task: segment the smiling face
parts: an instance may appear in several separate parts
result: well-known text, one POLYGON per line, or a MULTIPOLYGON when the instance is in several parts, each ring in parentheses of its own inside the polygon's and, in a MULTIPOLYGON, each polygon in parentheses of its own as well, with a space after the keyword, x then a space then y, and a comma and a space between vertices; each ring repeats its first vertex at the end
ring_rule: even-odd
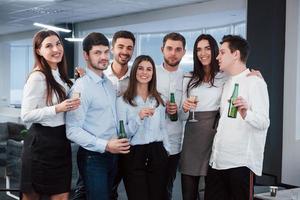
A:
POLYGON ((211 57, 212 53, 211 52, 211 48, 209 44, 209 41, 205 39, 201 40, 200 40, 197 45, 197 56, 199 60, 202 64, 205 68, 206 67, 210 66, 211 62, 211 57))
POLYGON ((57 68, 57 64, 61 62, 64 52, 64 50, 60 40, 59 39, 56 35, 52 35, 47 37, 42 41, 40 48, 36 49, 37 54, 43 57, 47 62, 52 69, 56 69, 57 68))
POLYGON ((143 61, 139 63, 137 68, 136 75, 137 82, 140 84, 147 84, 152 80, 153 74, 153 68, 152 64, 148 61, 143 61))
POLYGON ((112 48, 112 52, 114 56, 114 61, 115 61, 121 65, 127 65, 131 58, 133 53, 134 47, 133 41, 131 39, 125 38, 118 38, 115 43, 113 47, 112 48))

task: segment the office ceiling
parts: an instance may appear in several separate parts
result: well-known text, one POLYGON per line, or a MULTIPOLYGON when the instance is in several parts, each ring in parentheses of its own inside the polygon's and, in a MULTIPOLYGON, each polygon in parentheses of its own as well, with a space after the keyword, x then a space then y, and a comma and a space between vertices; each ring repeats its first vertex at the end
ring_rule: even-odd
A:
POLYGON ((211 0, 0 0, 0 35, 31 30, 36 29, 32 26, 33 22, 37 22, 49 24, 74 23, 103 18, 126 15, 126 14, 137 13, 152 10, 162 9, 168 7, 172 7, 202 2, 213 1, 211 0))

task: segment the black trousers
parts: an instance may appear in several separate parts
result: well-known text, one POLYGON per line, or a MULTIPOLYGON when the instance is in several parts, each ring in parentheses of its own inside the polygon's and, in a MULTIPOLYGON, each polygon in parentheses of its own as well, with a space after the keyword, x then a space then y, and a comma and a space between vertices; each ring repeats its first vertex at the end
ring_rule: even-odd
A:
POLYGON ((219 170, 213 169, 209 166, 208 173, 206 179, 205 196, 205 200, 253 200, 253 172, 249 168, 245 167, 241 167, 223 170, 219 170))
POLYGON ((123 179, 128 198, 128 200, 164 200, 166 192, 166 176, 168 157, 167 153, 164 147, 162 142, 153 142, 153 143, 142 145, 135 145, 130 148, 130 153, 125 155, 121 155, 121 165, 123 172, 123 179))
POLYGON ((173 186, 174 180, 175 180, 178 167, 178 165, 180 157, 180 153, 174 155, 170 155, 168 158, 167 169, 166 179, 167 177, 167 184, 166 195, 165 200, 172 200, 172 196, 173 186))

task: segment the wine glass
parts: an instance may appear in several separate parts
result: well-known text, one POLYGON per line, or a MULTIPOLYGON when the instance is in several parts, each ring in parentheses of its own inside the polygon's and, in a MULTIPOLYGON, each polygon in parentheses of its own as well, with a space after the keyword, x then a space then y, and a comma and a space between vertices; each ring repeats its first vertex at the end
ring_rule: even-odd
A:
POLYGON ((147 104, 147 108, 151 110, 152 114, 151 117, 154 113, 156 108, 156 105, 157 103, 155 98, 152 98, 148 100, 147 104))
POLYGON ((81 94, 82 93, 74 91, 72 95, 72 99, 75 99, 80 98, 81 94))
MULTIPOLYGON (((192 119, 189 120, 189 122, 197 122, 199 121, 195 119, 195 111, 196 107, 192 107, 190 110, 192 113, 192 119)), ((191 96, 187 99, 191 102, 197 104, 198 102, 198 96, 194 95, 189 95, 191 96)))

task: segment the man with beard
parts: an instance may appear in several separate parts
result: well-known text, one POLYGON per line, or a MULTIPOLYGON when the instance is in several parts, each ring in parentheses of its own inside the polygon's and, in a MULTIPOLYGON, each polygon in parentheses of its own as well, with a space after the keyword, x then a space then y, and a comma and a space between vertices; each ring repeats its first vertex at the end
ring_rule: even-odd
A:
POLYGON ((110 196, 114 177, 116 172, 117 162, 117 158, 116 154, 123 153, 128 153, 130 148, 128 139, 117 139, 117 120, 115 104, 116 96, 113 86, 103 72, 107 68, 109 61, 109 43, 106 37, 100 33, 91 33, 84 39, 83 44, 84 57, 88 65, 86 75, 76 81, 71 89, 70 96, 76 93, 80 93, 81 104, 79 108, 73 111, 67 112, 66 117, 66 130, 67 138, 80 145, 77 155, 77 160, 79 171, 83 178, 86 189, 86 200, 92 200, 99 199, 108 200, 110 196))
POLYGON ((184 115, 181 104, 183 91, 182 84, 184 75, 183 71, 179 69, 179 64, 186 51, 185 48, 186 43, 185 39, 181 34, 172 32, 166 35, 163 39, 163 45, 161 48, 164 57, 164 61, 162 66, 158 67, 157 72, 157 83, 158 91, 162 94, 165 99, 170 99, 170 94, 174 92, 175 98, 175 103, 166 102, 166 110, 169 115, 177 113, 178 115, 178 121, 171 121, 170 118, 166 118, 166 123, 170 148, 170 155, 168 159, 168 167, 166 195, 165 200, 172 200, 172 195, 173 183, 175 179, 180 155, 182 138, 183 132, 183 122, 182 120, 184 115))
MULTIPOLYGON (((122 96, 127 88, 129 81, 130 69, 129 71, 128 63, 132 56, 134 50, 135 40, 134 34, 128 31, 122 30, 115 33, 112 40, 112 53, 114 57, 113 61, 110 67, 104 72, 106 76, 110 79, 118 96, 122 96)), ((111 200, 118 200, 118 187, 123 177, 122 168, 118 166, 117 172, 113 184, 112 192, 111 196, 111 200)))
MULTIPOLYGON (((128 64, 132 56, 134 50, 135 40, 134 34, 128 31, 122 30, 115 33, 112 40, 112 47, 111 51, 114 57, 112 64, 104 72, 108 79, 112 82, 114 90, 116 91, 117 96, 121 96, 127 88, 129 80, 129 76, 130 72, 128 64)), ((85 200, 85 190, 83 182, 80 175, 78 179, 73 200, 85 200)), ((118 195, 117 191, 119 183, 122 179, 122 174, 120 169, 117 169, 115 180, 113 184, 112 196, 111 199, 117 199, 118 195)), ((82 67, 77 69, 82 70, 82 67)))
POLYGON ((132 56, 134 50, 135 40, 134 34, 128 31, 126 31, 122 30, 115 33, 112 40, 112 48, 111 50, 114 57, 113 61, 111 65, 104 73, 111 81, 112 82, 117 93, 117 96, 122 96, 128 85, 129 79, 130 69, 129 71, 128 63, 130 60, 132 56))

